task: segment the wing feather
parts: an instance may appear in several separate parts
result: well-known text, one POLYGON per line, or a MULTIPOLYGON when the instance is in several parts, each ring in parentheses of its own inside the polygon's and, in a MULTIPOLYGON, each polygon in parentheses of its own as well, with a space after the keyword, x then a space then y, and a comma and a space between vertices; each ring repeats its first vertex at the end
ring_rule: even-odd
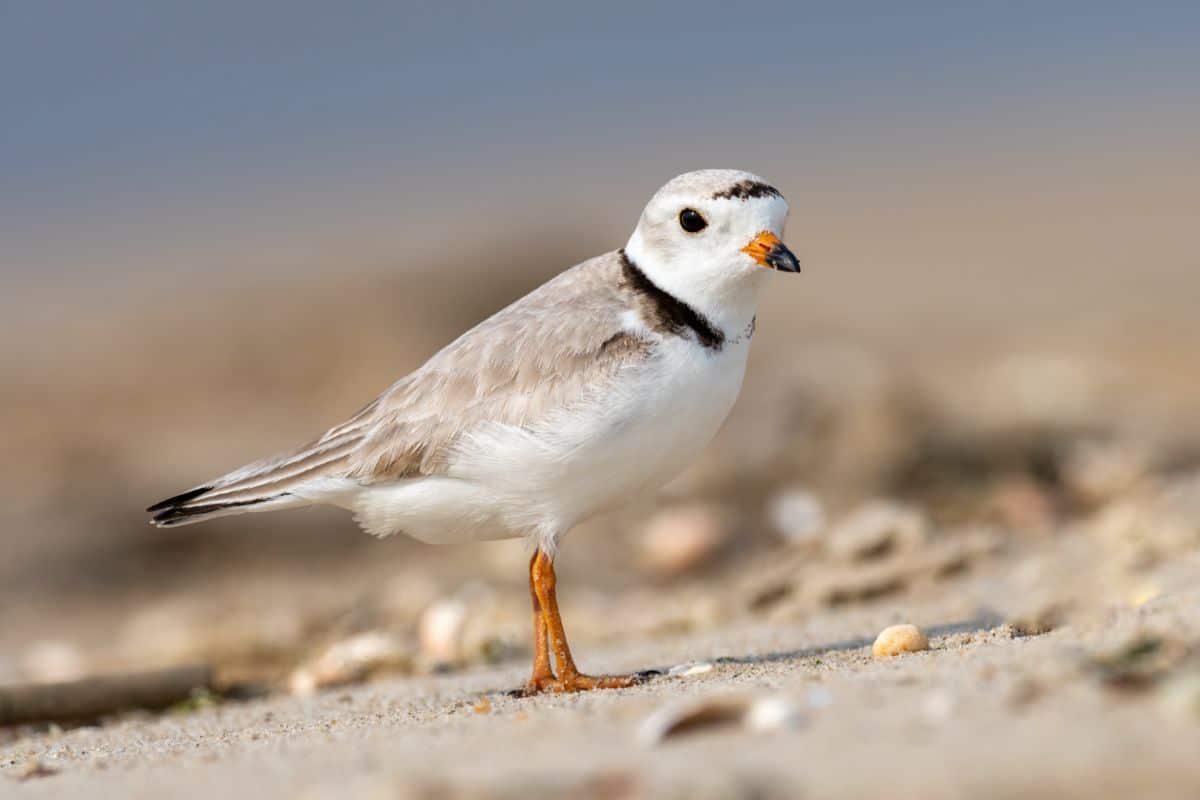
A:
POLYGON ((609 253, 581 264, 565 272, 468 331, 347 420, 305 446, 282 457, 257 462, 155 506, 157 524, 177 524, 216 514, 302 501, 303 487, 318 478, 346 478, 365 484, 446 473, 456 444, 463 434, 480 425, 492 423, 525 427, 598 391, 621 369, 644 360, 652 351, 651 341, 625 328, 626 313, 633 307, 622 279, 620 253, 609 253))
POLYGON ((445 473, 455 442, 466 431, 485 422, 527 427, 558 409, 569 407, 612 377, 619 370, 648 356, 651 343, 626 330, 623 317, 631 307, 622 284, 619 257, 612 253, 584 263, 564 273, 471 330, 430 359, 424 366, 395 384, 367 409, 357 428, 363 437, 351 460, 354 464, 348 476, 366 482, 445 473))

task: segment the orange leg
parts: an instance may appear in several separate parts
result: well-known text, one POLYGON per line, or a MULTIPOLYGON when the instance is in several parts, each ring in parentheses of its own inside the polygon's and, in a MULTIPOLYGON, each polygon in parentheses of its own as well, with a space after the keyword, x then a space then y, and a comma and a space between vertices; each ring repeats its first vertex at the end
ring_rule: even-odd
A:
POLYGON ((545 691, 564 693, 606 688, 624 688, 638 683, 649 677, 649 673, 595 677, 580 673, 573 660, 567 641, 556 597, 556 578, 552 559, 539 549, 530 563, 530 581, 535 607, 535 616, 540 612, 541 622, 535 621, 535 644, 534 673, 524 692, 527 696, 545 691), (551 672, 547 645, 553 649, 558 668, 558 677, 551 672))
POLYGON ((530 560, 529 569, 530 591, 533 609, 534 627, 534 656, 532 674, 523 691, 524 695, 533 695, 549 689, 556 679, 551 666, 547 626, 541 603, 534 582, 534 570, 539 554, 535 554, 530 560))

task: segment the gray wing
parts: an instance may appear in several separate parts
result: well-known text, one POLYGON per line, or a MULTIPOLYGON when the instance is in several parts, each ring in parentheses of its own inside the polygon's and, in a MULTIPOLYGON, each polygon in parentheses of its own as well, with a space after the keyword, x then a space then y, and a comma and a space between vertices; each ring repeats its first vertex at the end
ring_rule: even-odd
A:
POLYGON ((465 432, 484 422, 527 427, 555 410, 572 405, 628 365, 643 361, 651 352, 651 342, 623 329, 623 316, 631 308, 617 252, 580 263, 473 328, 439 352, 417 370, 398 381, 348 421, 333 428, 318 439, 286 456, 252 464, 203 486, 151 507, 157 524, 173 524, 260 503, 277 503, 293 488, 319 477, 349 478, 364 484, 445 473, 455 441, 465 432))

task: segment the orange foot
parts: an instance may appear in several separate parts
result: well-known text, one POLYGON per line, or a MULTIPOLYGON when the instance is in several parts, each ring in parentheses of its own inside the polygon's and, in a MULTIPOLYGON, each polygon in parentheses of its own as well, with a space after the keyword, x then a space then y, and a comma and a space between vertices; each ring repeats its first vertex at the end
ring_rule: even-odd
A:
POLYGON ((531 679, 523 688, 511 693, 517 697, 530 697, 545 693, 571 693, 601 689, 624 688, 644 683, 661 674, 658 670, 649 670, 625 675, 601 676, 590 676, 578 673, 560 678, 552 676, 531 679))

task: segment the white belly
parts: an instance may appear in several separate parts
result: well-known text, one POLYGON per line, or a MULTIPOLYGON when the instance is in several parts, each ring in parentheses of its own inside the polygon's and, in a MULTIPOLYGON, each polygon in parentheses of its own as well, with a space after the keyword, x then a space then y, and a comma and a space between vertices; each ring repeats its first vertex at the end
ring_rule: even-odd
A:
POLYGON ((589 402, 553 415, 530 429, 496 425, 473 430, 465 439, 447 475, 366 488, 353 504, 362 525, 375 534, 401 531, 427 542, 445 542, 533 535, 552 548, 554 540, 582 520, 656 488, 680 472, 709 443, 729 413, 741 388, 749 341, 733 341, 714 354, 684 339, 668 338, 655 359, 627 371, 589 402))

